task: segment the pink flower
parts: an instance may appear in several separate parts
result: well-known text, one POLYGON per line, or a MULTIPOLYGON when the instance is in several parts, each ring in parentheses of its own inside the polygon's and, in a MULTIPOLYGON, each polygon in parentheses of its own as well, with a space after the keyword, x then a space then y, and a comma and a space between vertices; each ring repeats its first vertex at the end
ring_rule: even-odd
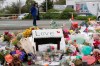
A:
POLYGON ((12 35, 10 34, 7 35, 10 37, 12 37, 12 35))
POLYGON ((52 49, 50 50, 54 50, 55 49, 54 46, 49 47, 52 49))

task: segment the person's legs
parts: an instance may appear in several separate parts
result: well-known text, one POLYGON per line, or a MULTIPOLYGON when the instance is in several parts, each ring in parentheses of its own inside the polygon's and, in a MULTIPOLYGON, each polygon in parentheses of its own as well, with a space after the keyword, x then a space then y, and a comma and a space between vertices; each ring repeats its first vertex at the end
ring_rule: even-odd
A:
POLYGON ((36 26, 37 26, 36 21, 36 16, 34 16, 33 19, 33 25, 36 26))

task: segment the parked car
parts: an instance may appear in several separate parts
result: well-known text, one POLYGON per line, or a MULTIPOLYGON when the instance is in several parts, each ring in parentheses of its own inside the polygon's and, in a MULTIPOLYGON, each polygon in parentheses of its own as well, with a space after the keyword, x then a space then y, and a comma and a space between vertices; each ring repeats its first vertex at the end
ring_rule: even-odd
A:
POLYGON ((23 13, 24 14, 20 14, 18 17, 18 19, 22 19, 30 13, 23 13))

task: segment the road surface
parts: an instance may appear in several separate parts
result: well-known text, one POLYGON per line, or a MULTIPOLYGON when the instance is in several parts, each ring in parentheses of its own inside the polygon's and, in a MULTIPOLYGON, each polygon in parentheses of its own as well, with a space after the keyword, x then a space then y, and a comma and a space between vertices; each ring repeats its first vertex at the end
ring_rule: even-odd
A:
MULTIPOLYGON (((4 32, 5 31, 9 31, 14 32, 20 30, 25 30, 25 29, 33 26, 32 20, 1 20, 0 23, 0 33, 4 32)), ((50 26, 51 20, 38 20, 37 23, 38 27, 41 28, 50 28, 50 26)), ((68 28, 70 27, 71 23, 70 24, 69 20, 55 20, 55 21, 59 26, 60 29, 62 25, 65 24, 66 24, 68 28)), ((79 24, 83 21, 76 21, 78 20, 74 21, 75 22, 79 22, 79 24)))

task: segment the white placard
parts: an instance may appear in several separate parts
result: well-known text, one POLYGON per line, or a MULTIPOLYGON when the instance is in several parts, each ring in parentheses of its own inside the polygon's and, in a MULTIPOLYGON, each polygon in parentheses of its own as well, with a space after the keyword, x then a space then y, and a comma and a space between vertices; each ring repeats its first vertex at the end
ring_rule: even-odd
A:
POLYGON ((26 52, 27 53, 35 53, 35 49, 34 51, 32 43, 29 39, 30 38, 23 38, 20 40, 21 46, 26 52))
POLYGON ((50 62, 52 63, 47 62, 43 62, 39 65, 41 65, 45 66, 43 65, 47 64, 51 66, 59 66, 60 64, 60 62, 50 62))
POLYGON ((35 38, 43 38, 46 37, 44 38, 49 37, 63 37, 63 34, 62 29, 47 29, 43 30, 33 30, 32 32, 32 36, 35 38))
POLYGON ((46 29, 42 30, 33 30, 32 33, 33 42, 35 38, 55 38, 56 40, 57 37, 62 39, 61 40, 59 44, 60 44, 60 50, 64 50, 65 52, 65 47, 66 43, 65 45, 65 39, 64 38, 62 29, 46 29))

